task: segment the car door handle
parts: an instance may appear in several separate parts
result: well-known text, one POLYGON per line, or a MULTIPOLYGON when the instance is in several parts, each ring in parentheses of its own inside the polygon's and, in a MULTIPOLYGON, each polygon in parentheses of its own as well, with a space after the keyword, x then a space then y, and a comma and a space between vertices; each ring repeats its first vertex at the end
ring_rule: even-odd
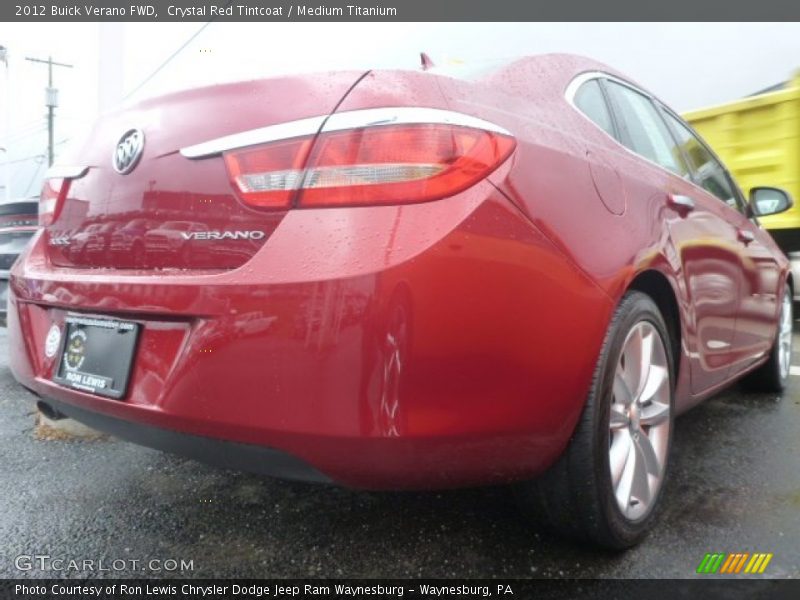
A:
POLYGON ((743 229, 737 229, 737 239, 747 245, 755 240, 755 234, 749 230, 743 229))
POLYGON ((669 194, 667 203, 671 207, 683 213, 691 211, 695 208, 695 202, 691 197, 679 194, 669 194))

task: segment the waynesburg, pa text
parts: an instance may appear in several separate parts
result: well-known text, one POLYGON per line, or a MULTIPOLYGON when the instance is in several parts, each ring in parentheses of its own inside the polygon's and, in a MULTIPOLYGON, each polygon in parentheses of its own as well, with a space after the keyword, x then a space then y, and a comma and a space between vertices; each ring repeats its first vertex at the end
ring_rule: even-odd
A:
POLYGON ((268 597, 331 596, 340 597, 373 595, 403 597, 406 593, 417 594, 427 597, 466 596, 472 597, 514 596, 512 586, 507 584, 485 585, 463 584, 438 585, 420 584, 412 586, 376 584, 372 583, 367 585, 338 583, 332 585, 296 584, 251 585, 225 584, 200 585, 188 584, 151 584, 141 585, 124 583, 116 584, 92 584, 15 585, 15 594, 27 596, 97 596, 191 596, 195 598, 214 597, 268 597))

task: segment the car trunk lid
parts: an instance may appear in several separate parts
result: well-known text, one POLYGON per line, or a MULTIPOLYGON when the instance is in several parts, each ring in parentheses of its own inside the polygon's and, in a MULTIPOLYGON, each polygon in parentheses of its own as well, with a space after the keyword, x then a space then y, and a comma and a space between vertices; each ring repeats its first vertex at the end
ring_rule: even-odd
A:
POLYGON ((53 222, 46 227, 50 262, 61 267, 132 269, 230 269, 244 264, 264 243, 286 214, 286 210, 258 210, 245 206, 234 193, 222 157, 214 156, 193 160, 180 155, 181 148, 239 132, 305 118, 330 114, 361 74, 344 72, 268 79, 194 89, 146 101, 100 119, 83 144, 58 159, 60 164, 89 167, 81 176, 71 180, 53 222), (143 137, 142 153, 126 174, 119 173, 111 162, 122 139, 136 129, 143 137))

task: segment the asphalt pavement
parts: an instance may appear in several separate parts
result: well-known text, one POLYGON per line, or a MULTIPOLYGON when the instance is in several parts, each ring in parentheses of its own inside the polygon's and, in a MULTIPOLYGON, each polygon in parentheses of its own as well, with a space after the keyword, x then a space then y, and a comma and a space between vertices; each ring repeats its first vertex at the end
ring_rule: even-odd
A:
POLYGON ((492 488, 423 493, 366 493, 329 486, 286 482, 212 467, 120 441, 37 441, 34 437, 34 397, 16 384, 7 366, 6 333, 0 330, 0 577, 44 577, 57 575, 37 565, 70 567, 69 561, 94 560, 93 570, 61 573, 72 576, 295 577, 620 577, 643 578, 692 577, 706 552, 773 552, 765 577, 799 577, 800 569, 800 368, 783 397, 749 394, 736 387, 712 399, 678 419, 664 509, 656 529, 639 547, 624 553, 607 553, 549 536, 521 519, 506 488, 492 488))

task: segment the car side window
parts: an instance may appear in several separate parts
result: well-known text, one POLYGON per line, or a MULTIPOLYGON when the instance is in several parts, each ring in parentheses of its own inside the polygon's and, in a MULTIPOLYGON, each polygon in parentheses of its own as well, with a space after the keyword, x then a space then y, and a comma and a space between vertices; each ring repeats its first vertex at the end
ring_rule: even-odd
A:
POLYGON ((614 112, 621 129, 621 142, 632 151, 665 168, 685 178, 690 174, 679 148, 653 102, 646 96, 622 84, 607 79, 606 89, 612 102, 614 112))
POLYGON ((598 79, 592 79, 582 84, 576 93, 573 100, 576 107, 588 118, 607 133, 615 138, 615 133, 612 119, 598 79))
POLYGON ((686 125, 665 109, 664 115, 672 128, 691 166, 698 184, 703 188, 736 210, 742 211, 742 206, 737 192, 724 167, 686 125))

